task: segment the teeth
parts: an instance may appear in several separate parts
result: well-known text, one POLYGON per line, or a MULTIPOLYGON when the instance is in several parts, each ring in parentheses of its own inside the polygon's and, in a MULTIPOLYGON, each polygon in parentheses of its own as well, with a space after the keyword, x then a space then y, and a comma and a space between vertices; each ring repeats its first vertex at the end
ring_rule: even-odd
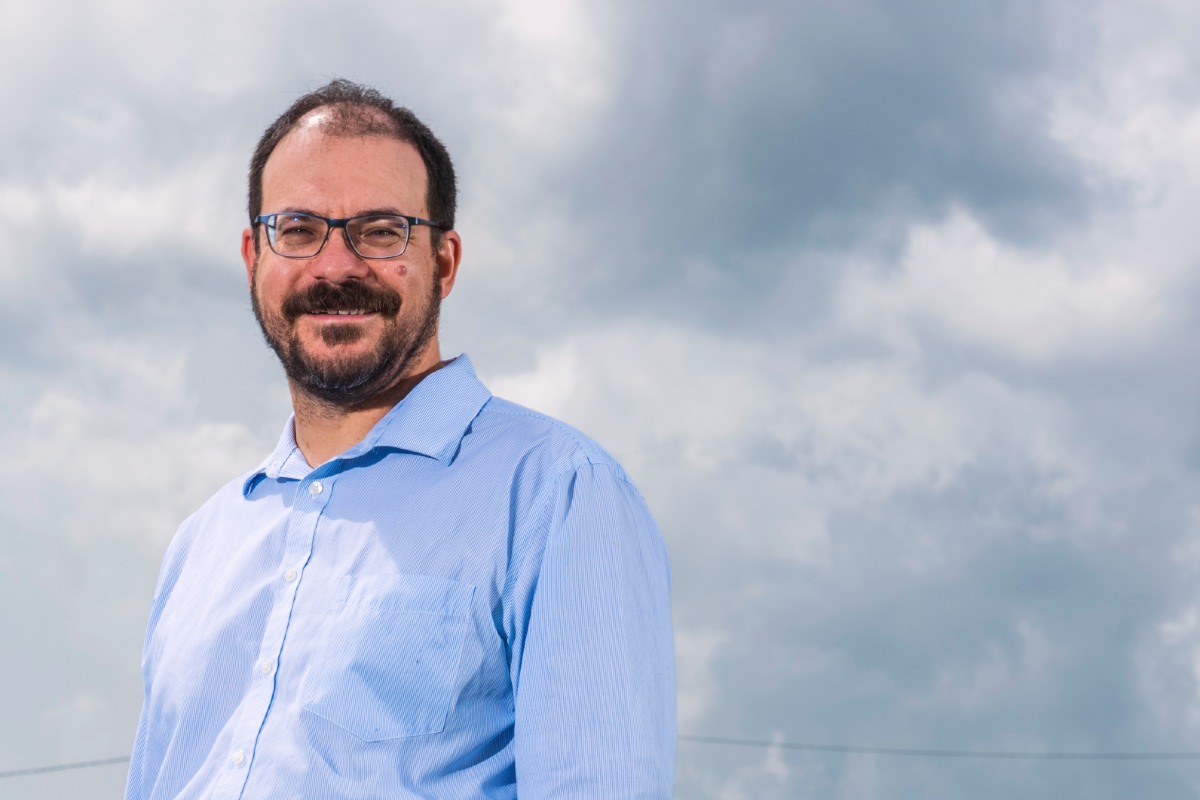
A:
POLYGON ((354 309, 350 310, 342 309, 335 310, 325 309, 319 309, 313 312, 318 315, 363 315, 367 313, 365 309, 354 309))

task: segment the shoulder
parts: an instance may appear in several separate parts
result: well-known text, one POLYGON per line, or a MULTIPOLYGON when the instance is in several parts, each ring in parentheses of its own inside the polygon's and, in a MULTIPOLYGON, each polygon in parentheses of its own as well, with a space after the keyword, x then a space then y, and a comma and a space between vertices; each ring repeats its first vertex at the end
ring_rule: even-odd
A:
POLYGON ((156 600, 154 615, 170 595, 185 569, 199 559, 211 558, 224 544, 222 537, 211 535, 214 531, 221 533, 236 530, 236 526, 231 523, 233 516, 246 505, 243 490, 248 479, 258 471, 247 472, 229 481, 189 516, 182 521, 167 547, 161 563, 155 594, 156 600))
POLYGON ((243 473, 231 479, 221 487, 190 515, 182 521, 166 552, 164 564, 183 557, 194 547, 209 540, 203 535, 206 530, 221 526, 231 515, 238 514, 247 504, 245 491, 249 482, 255 477, 260 474, 262 470, 255 469, 243 473))
POLYGON ((567 423, 500 397, 492 396, 482 408, 472 425, 467 438, 475 437, 471 445, 508 452, 524 461, 532 459, 544 468, 560 475, 570 474, 581 469, 600 467, 624 481, 628 481, 628 477, 616 459, 593 439, 567 423))
POLYGON ((203 520, 224 514, 235 508, 241 507, 246 501, 247 492, 262 475, 264 469, 260 467, 242 473, 229 480, 204 502, 183 524, 186 525, 194 520, 203 520))

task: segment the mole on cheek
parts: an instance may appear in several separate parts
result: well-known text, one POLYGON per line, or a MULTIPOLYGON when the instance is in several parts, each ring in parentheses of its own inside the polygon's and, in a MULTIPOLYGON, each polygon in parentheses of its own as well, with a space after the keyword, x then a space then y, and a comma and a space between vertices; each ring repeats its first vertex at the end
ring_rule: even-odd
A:
POLYGON ((397 277, 403 277, 407 275, 408 269, 406 264, 401 263, 394 266, 394 271, 397 277))

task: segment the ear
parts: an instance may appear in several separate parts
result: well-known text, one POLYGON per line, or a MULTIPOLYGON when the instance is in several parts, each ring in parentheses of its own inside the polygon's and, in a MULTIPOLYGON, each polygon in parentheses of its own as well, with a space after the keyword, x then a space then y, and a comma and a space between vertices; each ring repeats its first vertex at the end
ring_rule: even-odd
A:
POLYGON ((452 230, 442 232, 438 250, 435 256, 435 264, 437 271, 437 279, 441 287, 441 298, 446 298, 451 292, 455 282, 459 265, 462 257, 462 244, 461 239, 457 232, 452 230))
POLYGON ((242 237, 241 252, 245 265, 248 284, 253 288, 253 279, 254 267, 258 254, 255 247, 255 237, 256 233, 254 228, 246 228, 243 232, 242 237))

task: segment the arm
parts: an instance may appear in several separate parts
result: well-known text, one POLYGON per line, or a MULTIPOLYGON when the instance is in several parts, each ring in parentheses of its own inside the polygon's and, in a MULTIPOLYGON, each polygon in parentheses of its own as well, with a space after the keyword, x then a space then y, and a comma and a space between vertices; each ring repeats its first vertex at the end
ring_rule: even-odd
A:
POLYGON ((551 798, 670 798, 672 790, 676 742, 674 668, 667 555, 659 532, 636 489, 612 466, 588 463, 560 481, 538 576, 527 598, 527 624, 519 664, 514 675, 515 706, 515 749, 518 795, 524 800, 551 798))
POLYGON ((147 731, 146 706, 144 701, 140 715, 128 771, 125 795, 125 800, 140 800, 144 797, 143 766, 146 744, 147 731))
POLYGON ((154 667, 152 644, 156 628, 166 600, 182 566, 181 552, 185 547, 191 521, 190 517, 180 527, 167 549, 160 568, 142 650, 141 667, 143 682, 143 703, 135 736, 127 778, 125 800, 142 800, 151 794, 145 778, 149 759, 148 749, 152 741, 151 721, 149 715, 154 667))

